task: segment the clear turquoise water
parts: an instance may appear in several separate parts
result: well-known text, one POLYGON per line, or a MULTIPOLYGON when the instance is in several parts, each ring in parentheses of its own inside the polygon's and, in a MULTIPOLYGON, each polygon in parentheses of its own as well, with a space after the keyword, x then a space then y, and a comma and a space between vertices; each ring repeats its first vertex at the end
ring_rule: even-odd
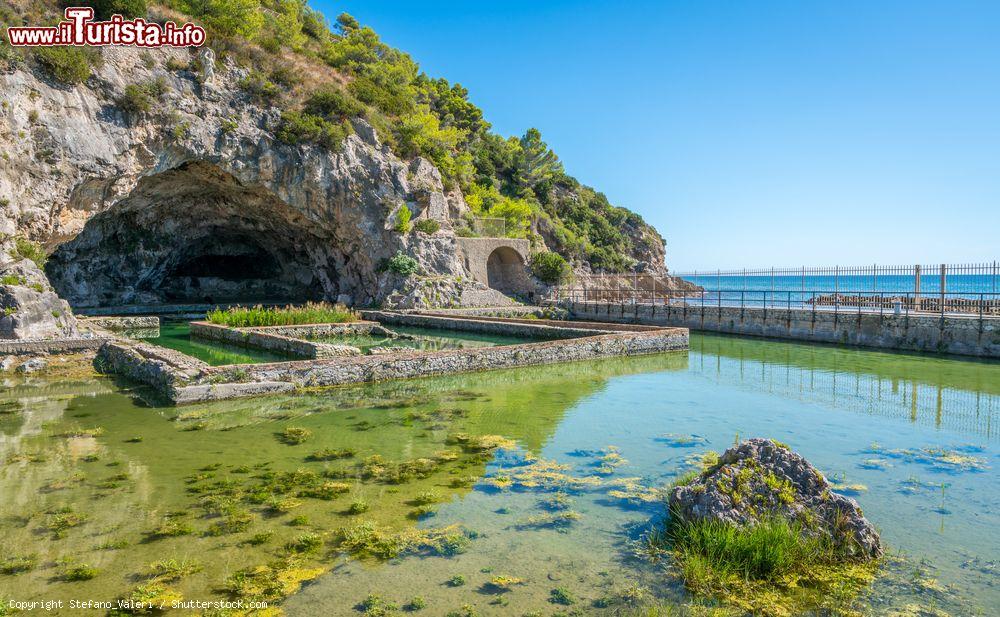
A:
POLYGON ((289 357, 276 353, 233 345, 229 345, 190 336, 190 322, 183 320, 173 320, 163 319, 157 336, 142 336, 143 341, 179 351, 203 361, 213 366, 288 361, 289 357))
POLYGON ((39 599, 90 595, 114 597, 134 584, 149 562, 169 557, 199 559, 205 570, 174 585, 189 599, 221 597, 225 580, 235 569, 274 560, 284 542, 307 530, 329 537, 339 527, 366 517, 396 529, 426 529, 458 523, 474 533, 467 552, 450 557, 416 556, 387 561, 356 560, 326 549, 315 560, 329 571, 283 602, 288 615, 360 615, 357 606, 372 592, 400 605, 419 594, 428 601, 423 614, 443 615, 469 605, 480 615, 600 613, 593 601, 633 584, 645 588, 647 602, 676 606, 693 601, 666 568, 633 558, 630 544, 664 513, 661 503, 628 503, 610 493, 614 480, 633 477, 639 486, 661 487, 689 466, 690 457, 710 449, 723 450, 739 438, 762 436, 783 440, 836 480, 866 487, 853 495, 880 529, 893 557, 864 600, 863 613, 884 616, 897 609, 935 607, 953 615, 996 615, 1000 600, 996 565, 1000 557, 1000 489, 996 473, 1000 455, 996 423, 1000 409, 1000 364, 693 334, 690 352, 406 381, 173 409, 152 407, 107 381, 6 381, 0 391, 0 527, 8 552, 39 554, 41 564, 31 573, 0 577, 0 596, 39 599), (345 470, 350 492, 332 501, 306 499, 294 513, 308 516, 305 528, 288 525, 292 515, 272 516, 257 511, 250 531, 226 536, 202 535, 213 519, 200 517, 192 477, 218 464, 217 479, 249 480, 235 469, 265 464, 274 469, 345 470), (526 457, 565 465, 568 478, 595 477, 600 455, 613 446, 627 461, 592 487, 566 492, 581 519, 561 529, 532 523, 548 513, 540 503, 552 494, 532 488, 495 489, 491 480, 526 469, 526 457), (454 447, 450 434, 499 435, 515 443, 484 461, 462 457, 425 477, 397 485, 367 480, 351 471, 361 458, 377 453, 389 461, 411 460, 454 447), (142 535, 168 512, 188 509, 196 534, 145 543, 142 535), (45 533, 46 511, 68 506, 89 517, 59 540, 45 533), (92 582, 59 582, 55 560, 68 556, 96 566, 102 571, 92 582), (976 469, 959 468, 919 454, 920 448, 944 448, 970 458, 976 469), (356 448, 357 457, 345 461, 311 462, 305 456, 318 448, 356 448), (415 497, 426 491, 438 496, 434 516, 412 517, 415 497), (312 431, 307 443, 290 447, 276 437, 289 425, 312 431), (508 593, 496 594, 486 584, 496 574, 525 579, 508 593), (567 588, 578 600, 569 609, 548 602, 554 587, 567 588), (276 539, 258 548, 240 543, 249 534, 273 529, 276 539), (372 505, 364 515, 348 515, 347 504, 362 497, 372 505), (118 488, 100 488, 101 481, 122 470, 129 472, 118 488), (131 541, 117 550, 96 550, 107 539, 131 541), (102 427, 98 436, 70 436, 82 427, 102 427), (456 574, 467 579, 464 586, 446 584, 456 574), (52 486, 76 475, 78 483, 52 486), (454 481, 471 475, 471 487, 454 481))

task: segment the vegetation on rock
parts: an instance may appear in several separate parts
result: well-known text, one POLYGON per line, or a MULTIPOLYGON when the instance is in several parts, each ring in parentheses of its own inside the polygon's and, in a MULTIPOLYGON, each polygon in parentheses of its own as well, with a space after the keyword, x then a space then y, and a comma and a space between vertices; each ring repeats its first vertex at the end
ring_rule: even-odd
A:
POLYGON ((572 269, 566 260, 560 254, 553 252, 539 252, 532 256, 530 262, 530 266, 532 274, 544 282, 553 285, 559 284, 567 281, 572 275, 572 269))

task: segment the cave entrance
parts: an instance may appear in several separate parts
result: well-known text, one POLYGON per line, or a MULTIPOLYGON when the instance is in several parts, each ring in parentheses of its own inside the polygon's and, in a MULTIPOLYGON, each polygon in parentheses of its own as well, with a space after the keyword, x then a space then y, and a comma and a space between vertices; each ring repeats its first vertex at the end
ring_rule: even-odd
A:
POLYGON ((322 298, 322 290, 309 285, 295 271, 297 267, 296 256, 279 257, 256 240, 242 234, 232 234, 229 230, 219 229, 211 235, 211 242, 202 241, 178 247, 158 285, 158 291, 166 302, 177 303, 192 302, 209 304, 222 303, 273 302, 310 300, 322 298))
POLYGON ((348 260, 330 230, 315 223, 262 187, 244 185, 211 163, 195 161, 142 179, 131 194, 88 221, 78 236, 55 249, 45 269, 58 293, 76 307, 108 307, 121 305, 259 303, 293 303, 336 298, 340 292, 341 272, 348 260))

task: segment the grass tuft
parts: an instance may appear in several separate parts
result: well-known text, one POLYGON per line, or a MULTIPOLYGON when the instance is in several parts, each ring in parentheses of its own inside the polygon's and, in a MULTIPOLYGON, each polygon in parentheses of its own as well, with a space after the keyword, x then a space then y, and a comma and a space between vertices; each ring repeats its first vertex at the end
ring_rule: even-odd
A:
POLYGON ((308 303, 302 306, 288 306, 281 308, 274 307, 266 308, 261 306, 247 307, 233 307, 225 310, 215 309, 207 314, 207 319, 210 323, 238 328, 327 323, 346 323, 358 321, 360 315, 344 306, 322 302, 320 303, 308 303))

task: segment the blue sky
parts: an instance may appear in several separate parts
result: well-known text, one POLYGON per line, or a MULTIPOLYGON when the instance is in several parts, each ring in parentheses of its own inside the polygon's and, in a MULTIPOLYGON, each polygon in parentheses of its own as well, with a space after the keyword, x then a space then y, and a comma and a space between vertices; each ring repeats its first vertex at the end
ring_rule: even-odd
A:
POLYGON ((993 260, 1000 254, 1000 2, 840 1, 819 2, 677 1, 484 1, 312 0, 331 19, 345 10, 376 30, 390 44, 409 52, 427 73, 464 84, 499 134, 512 135, 536 126, 573 176, 605 193, 613 203, 638 211, 667 238, 667 264, 673 269, 993 260))

